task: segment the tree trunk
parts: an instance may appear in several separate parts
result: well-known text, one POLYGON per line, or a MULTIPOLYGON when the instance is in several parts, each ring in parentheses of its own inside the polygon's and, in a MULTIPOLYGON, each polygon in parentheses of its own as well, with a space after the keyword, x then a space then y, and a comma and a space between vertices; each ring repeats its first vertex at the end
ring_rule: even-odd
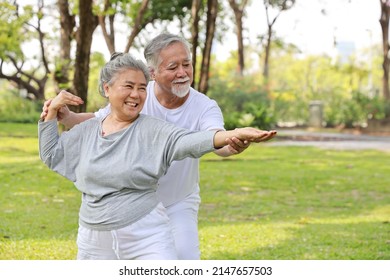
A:
POLYGON ((218 9, 218 0, 208 0, 207 3, 208 7, 207 14, 206 40, 205 45, 203 51, 201 70, 199 84, 199 91, 207 94, 208 87, 209 73, 211 53, 211 50, 214 37, 215 29, 215 25, 218 9))
POLYGON ((193 78, 192 87, 194 87, 196 78, 196 71, 197 53, 197 49, 199 44, 198 39, 199 41, 199 24, 200 18, 199 13, 202 1, 200 0, 193 0, 192 2, 191 15, 192 20, 191 33, 192 54, 193 75, 193 78))
POLYGON ((84 102, 81 106, 71 107, 71 110, 77 112, 85 112, 87 106, 89 67, 91 49, 93 33, 98 23, 97 17, 93 15, 92 10, 92 4, 93 0, 79 0, 79 13, 80 25, 78 29, 76 38, 77 42, 76 56, 75 63, 75 69, 73 81, 73 93, 83 99, 84 102))
POLYGON ((382 83, 383 89, 383 96, 385 100, 390 100, 389 81, 389 71, 390 67, 389 50, 389 25, 390 9, 390 5, 387 0, 380 0, 381 8, 380 24, 381 26, 382 31, 383 55, 383 65, 382 63, 383 73, 382 83))
POLYGON ((266 82, 268 81, 269 75, 269 59, 271 47, 272 37, 272 25, 268 25, 267 37, 265 49, 265 53, 263 71, 263 76, 266 82))
POLYGON ((241 4, 241 6, 233 0, 229 0, 229 3, 234 13, 236 25, 236 32, 238 48, 238 72, 242 77, 244 70, 245 66, 244 57, 243 32, 243 21, 242 21, 244 13, 244 10, 247 3, 247 0, 243 0, 241 4))
POLYGON ((73 37, 73 32, 75 25, 75 20, 74 16, 70 15, 68 1, 66 0, 58 0, 57 4, 60 14, 60 27, 61 25, 60 34, 60 52, 59 59, 56 63, 56 67, 55 71, 54 76, 56 90, 58 93, 60 89, 68 89, 70 85, 69 84, 69 71, 71 59, 70 57, 71 49, 71 44, 73 37))

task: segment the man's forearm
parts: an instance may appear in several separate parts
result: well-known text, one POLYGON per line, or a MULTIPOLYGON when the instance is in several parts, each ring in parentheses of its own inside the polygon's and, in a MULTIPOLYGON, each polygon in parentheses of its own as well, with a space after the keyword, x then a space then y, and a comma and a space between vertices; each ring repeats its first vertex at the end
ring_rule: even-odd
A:
POLYGON ((76 125, 95 116, 94 113, 80 113, 70 112, 69 116, 68 116, 65 118, 61 119, 61 121, 60 121, 65 127, 70 129, 71 128, 76 125))

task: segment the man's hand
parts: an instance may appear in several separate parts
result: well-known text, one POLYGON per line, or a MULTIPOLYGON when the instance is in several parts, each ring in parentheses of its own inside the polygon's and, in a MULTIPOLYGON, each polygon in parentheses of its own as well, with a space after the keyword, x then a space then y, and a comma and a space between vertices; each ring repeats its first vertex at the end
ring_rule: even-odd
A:
POLYGON ((233 154, 239 154, 249 147, 250 143, 249 141, 242 141, 239 139, 235 137, 231 138, 227 138, 226 141, 228 144, 227 149, 233 154))

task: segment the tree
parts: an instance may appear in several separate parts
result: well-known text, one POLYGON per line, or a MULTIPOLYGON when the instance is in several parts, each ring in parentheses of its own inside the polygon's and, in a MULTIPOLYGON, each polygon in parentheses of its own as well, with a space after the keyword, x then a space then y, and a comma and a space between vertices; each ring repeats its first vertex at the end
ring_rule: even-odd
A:
POLYGON ((385 100, 390 100, 389 81, 390 60, 389 55, 390 55, 389 50, 390 50, 389 41, 389 30, 390 8, 390 0, 380 0, 381 10, 380 20, 379 21, 381 26, 382 32, 383 59, 382 67, 383 69, 382 88, 383 86, 383 96, 385 100))
MULTIPOLYGON (((145 13, 147 12, 148 4, 149 4, 149 0, 143 0, 141 4, 136 17, 135 18, 133 28, 128 40, 125 50, 125 52, 129 52, 130 48, 133 44, 134 40, 141 30, 145 27, 148 22, 144 22, 145 13)), ((150 19, 152 23, 154 19, 150 19)))
POLYGON ((93 15, 92 8, 93 0, 79 0, 79 26, 77 30, 76 37, 76 56, 74 66, 75 70, 73 80, 72 92, 83 99, 84 103, 71 109, 76 112, 86 112, 88 92, 89 66, 93 34, 98 24, 97 16, 93 15))
POLYGON ((39 0, 36 12, 31 6, 27 6, 19 10, 19 6, 15 0, 13 5, 2 2, 0 4, 1 33, 0 62, 0 79, 5 79, 16 85, 19 89, 23 89, 27 91, 27 98, 39 100, 43 100, 45 87, 50 73, 49 64, 46 55, 46 48, 44 43, 45 33, 42 31, 41 24, 44 14, 43 10, 44 6, 43 1, 39 0), (26 58, 22 51, 21 46, 24 42, 32 38, 36 39, 39 49, 38 54, 36 58, 39 63, 35 66, 26 65, 26 58), (5 64, 8 64, 8 71, 5 70, 5 64))
POLYGON ((69 89, 70 85, 69 72, 71 64, 71 43, 74 38, 75 19, 75 15, 70 14, 69 8, 69 4, 67 0, 57 0, 57 7, 60 14, 60 53, 59 58, 56 62, 56 69, 54 74, 54 78, 57 92, 61 89, 69 89))
POLYGON ((114 53, 116 49, 115 46, 115 33, 114 24, 116 13, 116 7, 118 3, 108 0, 104 0, 103 9, 103 11, 99 12, 98 11, 98 16, 99 26, 101 27, 103 35, 104 38, 110 54, 114 53), (106 24, 106 23, 106 19, 108 19, 108 30, 106 24))
POLYGON ((205 45, 203 51, 203 53, 200 77, 198 89, 206 95, 208 88, 209 73, 210 65, 211 53, 211 49, 214 37, 216 25, 215 24, 218 11, 218 0, 207 0, 207 13, 206 30, 206 34, 205 45))
POLYGON ((197 55, 197 50, 199 43, 199 32, 200 12, 202 1, 203 0, 194 0, 192 1, 191 14, 192 21, 191 28, 191 33, 192 53, 193 74, 194 79, 192 85, 193 87, 195 84, 196 71, 197 55))
POLYGON ((98 12, 99 24, 102 29, 103 35, 110 53, 116 52, 115 35, 115 29, 114 27, 116 15, 121 14, 125 17, 123 23, 132 28, 129 28, 130 31, 126 45, 123 49, 124 52, 129 52, 137 37, 147 25, 152 24, 158 21, 172 21, 175 17, 180 20, 186 16, 191 6, 191 0, 176 0, 172 2, 155 0, 105 0, 104 3, 103 8, 97 8, 98 12))
POLYGON ((245 66, 244 63, 244 54, 243 35, 243 21, 244 11, 246 6, 248 2, 248 0, 243 0, 240 2, 236 2, 236 0, 229 0, 230 7, 233 9, 235 20, 236 26, 236 30, 238 49, 238 72, 242 77, 245 66))
POLYGON ((295 0, 264 0, 265 9, 266 13, 267 25, 267 30, 265 46, 265 54, 264 59, 263 74, 266 84, 266 88, 268 88, 269 70, 269 62, 271 49, 271 45, 273 38, 273 28, 276 21, 282 12, 287 10, 293 7, 295 3, 295 0), (270 18, 269 9, 273 8, 277 10, 277 13, 273 19, 270 18))

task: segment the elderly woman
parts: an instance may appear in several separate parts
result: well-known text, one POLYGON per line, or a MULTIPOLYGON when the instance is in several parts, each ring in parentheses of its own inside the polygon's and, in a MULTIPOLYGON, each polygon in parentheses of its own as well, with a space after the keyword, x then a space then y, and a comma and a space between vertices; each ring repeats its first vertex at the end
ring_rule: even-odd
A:
POLYGON ((72 181, 82 194, 82 201, 79 214, 79 227, 77 240, 78 250, 78 259, 177 259, 174 242, 165 209, 156 197, 157 182, 160 177, 165 174, 172 161, 190 157, 198 157, 228 144, 225 139, 233 137, 252 142, 258 142, 277 133, 250 128, 242 128, 231 131, 213 131, 191 132, 155 118, 140 114, 146 98, 146 88, 149 77, 148 68, 140 61, 127 54, 120 54, 113 57, 101 70, 99 87, 103 95, 108 98, 112 112, 105 118, 92 118, 59 135, 57 125, 57 113, 64 105, 76 105, 82 103, 81 99, 67 92, 63 91, 52 100, 47 116, 38 124, 39 132, 39 150, 42 161, 51 169, 72 181))

